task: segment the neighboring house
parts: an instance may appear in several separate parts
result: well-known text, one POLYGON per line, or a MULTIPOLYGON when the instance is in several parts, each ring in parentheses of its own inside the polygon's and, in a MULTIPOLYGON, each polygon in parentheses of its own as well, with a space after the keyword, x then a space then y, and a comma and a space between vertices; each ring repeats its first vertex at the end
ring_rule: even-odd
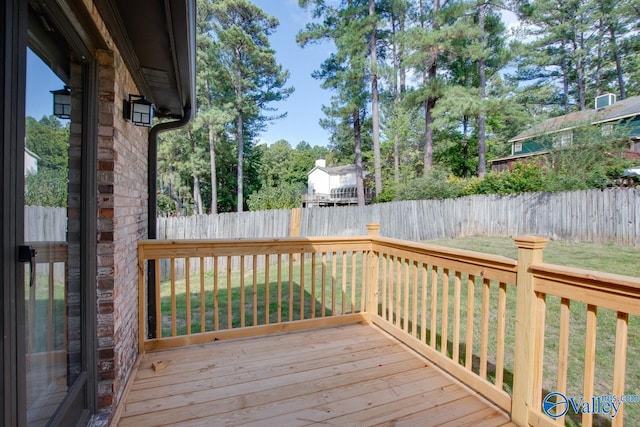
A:
POLYGON ((508 141, 511 145, 511 155, 490 161, 492 171, 512 170, 514 163, 526 158, 548 154, 550 149, 562 147, 573 144, 574 130, 585 125, 598 126, 603 137, 611 135, 616 128, 624 127, 625 136, 629 138, 630 144, 625 154, 632 158, 640 157, 640 96, 633 97, 617 102, 614 94, 607 94, 596 98, 595 108, 548 119, 519 134, 508 141))
MULTIPOLYGON (((326 167, 326 160, 317 159, 314 168, 308 172, 308 187, 302 198, 303 207, 348 205, 357 204, 356 179, 356 168, 354 164, 334 167, 326 167)), ((371 189, 365 187, 365 203, 371 202, 372 194, 371 189)), ((367 173, 363 172, 363 179, 367 173)))
POLYGON ((24 160, 24 175, 32 174, 36 174, 38 171, 38 163, 39 157, 34 153, 25 147, 24 160))
POLYGON ((127 384, 138 358, 139 337, 146 332, 138 330, 138 281, 137 242, 155 237, 156 158, 158 134, 188 124, 195 106, 195 66, 196 0, 0 0, 0 63, 0 188, 1 289, 0 392, 0 426, 113 426, 127 384), (54 95, 66 94, 51 103, 51 112, 69 120, 68 159, 68 203, 63 212, 67 226, 63 239, 54 242, 37 239, 36 227, 47 227, 46 222, 29 222, 24 213, 24 174, 35 169, 37 158, 25 149, 27 82, 39 78, 46 84, 34 95, 49 100, 54 95), (163 119, 149 127, 135 125, 150 117, 148 106, 154 104, 156 116, 163 119), (51 74, 61 80, 58 87, 45 82, 51 74), (31 54, 46 67, 32 66, 31 54))

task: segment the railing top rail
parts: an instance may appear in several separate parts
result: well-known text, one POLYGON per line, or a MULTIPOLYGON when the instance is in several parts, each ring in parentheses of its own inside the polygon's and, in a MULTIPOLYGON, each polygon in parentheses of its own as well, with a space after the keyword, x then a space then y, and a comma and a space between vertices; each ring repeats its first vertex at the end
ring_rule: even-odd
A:
POLYGON ((357 237, 347 236, 334 236, 332 237, 303 237, 248 239, 243 238, 235 239, 195 240, 147 240, 139 242, 138 247, 140 256, 145 259, 166 258, 169 252, 173 258, 196 257, 227 256, 280 254, 324 252, 355 251, 371 250, 371 238, 364 236, 357 237))
POLYGON ((67 262, 67 242, 61 241, 40 241, 36 242, 28 242, 26 243, 36 250, 36 262, 40 263, 53 262, 67 262))
POLYGON ((477 270, 481 272, 485 271, 484 269, 506 273, 502 277, 506 282, 515 284, 515 277, 517 266, 517 261, 507 257, 465 250, 439 246, 416 242, 410 242, 398 239, 382 237, 377 237, 372 239, 374 245, 374 249, 380 250, 389 249, 396 252, 408 255, 413 254, 423 257, 428 260, 433 260, 436 265, 440 259, 443 263, 460 266, 468 265, 476 267, 472 270, 477 270))
POLYGON ((570 267, 542 263, 531 266, 530 270, 536 280, 534 290, 566 298, 581 301, 585 303, 609 308, 631 314, 640 315, 640 278, 570 267))

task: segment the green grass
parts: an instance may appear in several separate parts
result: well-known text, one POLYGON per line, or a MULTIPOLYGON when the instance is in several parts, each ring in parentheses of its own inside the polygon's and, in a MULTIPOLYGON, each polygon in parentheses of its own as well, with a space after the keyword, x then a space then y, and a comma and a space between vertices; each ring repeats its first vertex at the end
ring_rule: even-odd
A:
MULTIPOLYGON (((640 277, 640 249, 636 248, 609 244, 575 243, 554 240, 550 240, 544 251, 544 262, 548 263, 582 268, 637 277, 640 277)), ((431 240, 426 243, 499 255, 511 258, 517 259, 517 249, 513 239, 501 237, 474 236, 456 239, 445 239, 431 240)))
MULTIPOLYGON (((357 312, 361 310, 361 287, 353 288, 351 283, 354 273, 359 286, 362 282, 362 253, 357 253, 354 264, 350 255, 345 259, 340 254, 335 257, 327 256, 324 272, 325 293, 324 298, 321 284, 323 275, 322 257, 316 255, 315 270, 310 256, 305 257, 304 271, 300 271, 300 263, 296 262, 292 267, 285 259, 280 272, 280 281, 281 297, 278 301, 278 274, 277 265, 272 257, 268 279, 264 268, 256 270, 254 288, 254 276, 252 268, 246 267, 243 281, 236 268, 227 281, 227 272, 222 264, 219 269, 217 286, 218 316, 218 330, 229 329, 228 298, 231 294, 231 328, 260 325, 271 323, 282 321, 289 321, 357 312), (269 284, 268 290, 269 304, 265 304, 267 293, 267 280, 269 284), (317 285, 312 287, 312 279, 315 275, 317 285), (335 279, 333 279, 333 262, 335 262, 335 279)), ((205 319, 205 331, 216 330, 215 323, 213 270, 204 273, 205 291, 201 293, 199 271, 191 275, 189 282, 189 289, 191 308, 191 333, 201 332, 201 301, 204 301, 205 319)), ((176 309, 176 335, 183 335, 187 333, 186 315, 187 311, 187 281, 182 278, 175 281, 176 309)), ((162 336, 172 336, 172 318, 171 280, 162 280, 160 286, 162 325, 162 336)))
POLYGON ((28 348, 30 347, 31 353, 38 353, 47 351, 47 346, 48 336, 51 335, 53 350, 62 350, 64 346, 64 318, 65 314, 64 281, 55 281, 53 285, 53 298, 50 308, 49 293, 49 274, 37 273, 33 290, 30 286, 28 278, 25 278, 25 307, 26 339, 28 348), (51 317, 53 324, 49 320, 49 310, 52 309, 51 317))

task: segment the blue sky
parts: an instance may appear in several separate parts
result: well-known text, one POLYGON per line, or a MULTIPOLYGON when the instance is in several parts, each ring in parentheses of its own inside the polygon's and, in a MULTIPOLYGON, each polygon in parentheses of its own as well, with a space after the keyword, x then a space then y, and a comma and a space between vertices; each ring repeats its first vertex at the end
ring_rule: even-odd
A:
MULTIPOLYGON (((268 124, 266 131, 259 136, 259 141, 269 144, 285 138, 294 148, 301 140, 313 145, 327 146, 330 135, 319 124, 319 120, 323 115, 321 107, 330 103, 331 92, 320 87, 321 82, 311 77, 313 71, 319 69, 320 65, 328 56, 333 48, 331 43, 314 44, 301 48, 295 43, 295 36, 311 19, 310 13, 300 8, 297 0, 251 0, 267 13, 279 19, 280 25, 270 39, 272 47, 276 52, 277 61, 290 72, 289 86, 293 86, 295 90, 286 101, 273 103, 272 107, 278 108, 278 113, 287 113, 286 117, 268 124)), ((63 84, 31 51, 28 56, 27 107, 27 115, 40 119, 44 115, 52 114, 52 97, 49 91, 63 88, 63 84)), ((514 24, 515 18, 504 16, 509 26, 514 24)))
POLYGON ((269 124, 267 130, 260 136, 260 140, 269 144, 284 138, 294 147, 301 141, 307 141, 311 146, 318 145, 327 146, 329 135, 318 123, 323 114, 321 108, 323 104, 328 105, 330 101, 331 92, 320 87, 320 81, 311 77, 312 72, 320 68, 320 64, 326 59, 331 51, 332 45, 327 43, 308 45, 303 48, 299 47, 294 39, 296 35, 311 19, 310 14, 298 6, 298 0, 251 0, 255 4, 268 14, 277 17, 281 25, 270 38, 272 48, 276 51, 277 61, 290 72, 289 86, 293 86, 295 90, 286 101, 272 104, 281 112, 287 112, 287 117, 269 124))
MULTIPOLYGON (((293 86, 295 90, 286 101, 271 104, 281 113, 286 112, 287 117, 268 124, 266 131, 259 136, 260 141, 270 144, 284 138, 294 147, 303 140, 312 145, 327 145, 329 135, 318 123, 322 114, 321 105, 329 103, 331 93, 320 88, 320 81, 313 79, 310 74, 320 67, 321 62, 329 55, 331 44, 310 45, 302 48, 295 43, 295 36, 311 19, 309 14, 298 6, 297 0, 251 0, 267 13, 279 19, 280 25, 270 39, 278 61, 291 74, 287 86, 293 86)), ((30 51, 28 56, 27 105, 27 114, 37 119, 52 113, 52 96, 48 91, 60 89, 65 85, 30 51)))

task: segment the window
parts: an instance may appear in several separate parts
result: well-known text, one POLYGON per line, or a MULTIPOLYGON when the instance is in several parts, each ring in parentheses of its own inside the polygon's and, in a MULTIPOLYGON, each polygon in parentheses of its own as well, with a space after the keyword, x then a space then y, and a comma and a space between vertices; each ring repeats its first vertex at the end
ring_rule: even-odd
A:
POLYGON ((555 134, 553 137, 553 147, 555 148, 564 147, 572 144, 573 136, 573 132, 571 131, 565 131, 555 134))
POLYGON ((520 142, 513 144, 513 152, 512 154, 518 153, 522 151, 522 143, 520 142))
POLYGON ((613 132, 613 124, 611 123, 606 123, 602 125, 601 130, 601 136, 606 137, 611 136, 613 132))

